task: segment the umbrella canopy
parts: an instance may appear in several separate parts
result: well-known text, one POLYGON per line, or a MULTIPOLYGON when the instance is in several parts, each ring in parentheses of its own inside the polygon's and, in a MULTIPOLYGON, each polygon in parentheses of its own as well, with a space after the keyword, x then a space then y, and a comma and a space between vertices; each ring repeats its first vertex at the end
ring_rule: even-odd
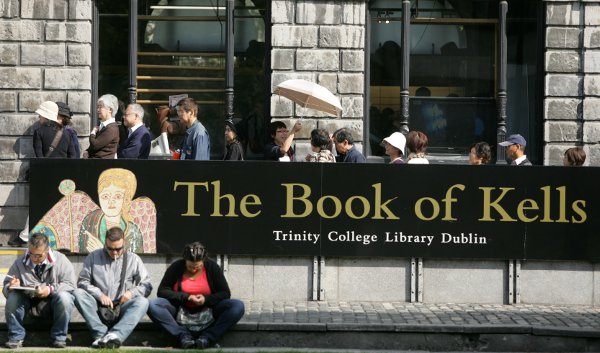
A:
POLYGON ((315 83, 300 79, 292 79, 283 82, 276 86, 274 93, 287 98, 298 104, 302 107, 321 111, 336 116, 342 111, 342 108, 339 99, 335 96, 326 88, 315 83))

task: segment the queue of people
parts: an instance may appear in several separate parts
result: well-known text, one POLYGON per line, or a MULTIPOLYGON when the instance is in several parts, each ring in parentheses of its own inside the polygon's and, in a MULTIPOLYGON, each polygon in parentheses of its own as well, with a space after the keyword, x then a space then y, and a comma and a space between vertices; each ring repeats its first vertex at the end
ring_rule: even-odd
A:
MULTIPOLYGON (((143 123, 144 111, 142 106, 134 103, 127 106, 123 114, 122 128, 127 130, 123 134, 115 119, 119 108, 119 101, 114 95, 106 94, 97 99, 97 111, 100 123, 91 130, 89 138, 89 147, 83 154, 83 158, 100 158, 107 159, 122 158, 147 159, 150 153, 151 137, 150 132, 143 123)), ((40 127, 34 131, 33 145, 36 157, 63 158, 80 158, 80 149, 76 133, 71 125, 72 112, 66 103, 46 101, 36 111, 40 118, 40 127)), ((184 98, 178 102, 174 109, 161 105, 156 110, 160 121, 161 131, 171 134, 183 134, 183 142, 174 159, 193 160, 209 160, 211 156, 210 137, 208 131, 200 121, 198 103, 192 98, 184 98), (176 111, 180 121, 170 121, 168 116, 176 111)), ((311 153, 307 154, 303 160, 308 162, 366 163, 366 158, 354 145, 354 136, 348 128, 341 128, 330 134, 324 129, 311 130, 310 139, 311 153)), ((411 131, 405 135, 397 131, 382 140, 381 144, 390 159, 390 164, 430 164, 427 156, 428 136, 420 131, 411 131)), ((302 127, 302 120, 297 120, 289 131, 284 121, 272 121, 269 126, 270 141, 266 142, 263 150, 264 160, 288 162, 302 160, 296 157, 295 140, 302 127)), ((225 147, 223 160, 232 161, 244 161, 244 147, 236 124, 231 120, 226 120, 224 126, 225 147)), ((497 145, 505 148, 507 161, 510 165, 523 166, 532 165, 525 153, 527 143, 524 137, 519 134, 513 134, 497 145)), ((491 163, 491 146, 482 140, 469 148, 469 164, 478 165, 491 163)), ((584 149, 577 147, 565 152, 564 165, 583 165, 586 157, 584 149)))
POLYGON ((119 348, 128 338, 142 318, 147 313, 154 322, 175 338, 181 348, 205 349, 215 346, 220 338, 241 319, 244 313, 244 303, 232 298, 228 284, 219 265, 208 257, 206 248, 198 241, 184 246, 182 258, 171 264, 166 271, 157 291, 157 299, 147 300, 153 288, 148 272, 141 258, 136 254, 125 248, 125 234, 118 226, 107 230, 104 247, 91 252, 84 260, 83 267, 77 278, 72 264, 66 256, 50 247, 48 239, 44 234, 37 233, 30 236, 26 253, 15 260, 4 279, 3 292, 6 298, 5 317, 8 330, 8 341, 4 343, 6 348, 14 349, 22 347, 26 334, 24 323, 26 316, 34 319, 49 318, 52 323, 50 331, 51 347, 64 349, 67 345, 68 326, 74 306, 81 313, 92 336, 91 348, 119 348))

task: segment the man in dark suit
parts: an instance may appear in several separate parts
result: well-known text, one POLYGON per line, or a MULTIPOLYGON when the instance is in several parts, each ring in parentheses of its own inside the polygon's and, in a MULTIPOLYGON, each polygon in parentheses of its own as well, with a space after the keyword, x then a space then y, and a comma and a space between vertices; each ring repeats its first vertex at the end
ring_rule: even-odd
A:
POLYGON ((141 159, 148 159, 150 151, 151 139, 150 133, 144 125, 142 121, 144 115, 144 111, 141 105, 137 104, 130 104, 125 111, 123 115, 123 122, 128 131, 128 136, 119 146, 117 154, 118 158, 141 159))
POLYGON ((525 154, 526 141, 522 135, 518 134, 513 134, 508 137, 504 142, 499 143, 500 146, 506 147, 506 155, 511 161, 510 165, 523 166, 531 166, 532 164, 527 158, 525 154))

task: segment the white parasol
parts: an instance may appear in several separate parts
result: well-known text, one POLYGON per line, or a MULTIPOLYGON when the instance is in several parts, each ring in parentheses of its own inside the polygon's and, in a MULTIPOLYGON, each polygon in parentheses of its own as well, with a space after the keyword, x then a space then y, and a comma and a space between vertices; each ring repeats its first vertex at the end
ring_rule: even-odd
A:
POLYGON ((302 107, 321 111, 330 114, 334 116, 338 116, 342 109, 339 99, 326 88, 318 84, 300 79, 292 79, 283 82, 276 86, 274 93, 287 98, 291 100, 302 107))

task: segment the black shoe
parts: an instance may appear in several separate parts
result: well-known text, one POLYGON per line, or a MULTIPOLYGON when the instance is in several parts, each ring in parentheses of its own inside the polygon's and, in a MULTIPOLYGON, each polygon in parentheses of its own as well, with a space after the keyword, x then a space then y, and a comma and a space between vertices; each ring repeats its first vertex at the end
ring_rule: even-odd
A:
POLYGON ((210 342, 208 338, 203 336, 201 336, 197 338, 195 342, 196 344, 196 348, 201 350, 206 349, 210 347, 210 342))
POLYGON ((180 340, 180 347, 183 349, 190 349, 195 347, 196 346, 196 342, 191 338, 188 338, 180 340))
POLYGON ((18 236, 13 239, 8 241, 7 243, 9 246, 16 247, 26 247, 27 243, 27 242, 23 240, 19 237, 18 236))

